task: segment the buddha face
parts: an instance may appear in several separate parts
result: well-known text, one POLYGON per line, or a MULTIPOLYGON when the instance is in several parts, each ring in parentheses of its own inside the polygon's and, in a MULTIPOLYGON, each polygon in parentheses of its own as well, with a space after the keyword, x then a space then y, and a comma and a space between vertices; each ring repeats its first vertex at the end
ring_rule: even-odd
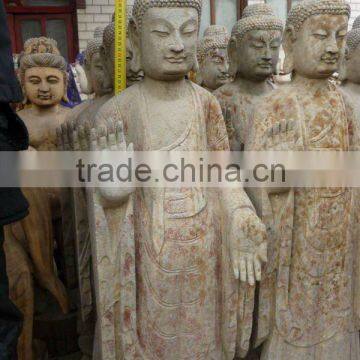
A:
POLYGON ((137 36, 139 39, 142 68, 146 76, 159 80, 175 80, 183 78, 194 66, 196 54, 196 50, 198 31, 198 14, 196 10, 192 8, 150 8, 143 17, 142 22, 142 28, 137 36))
POLYGON ((24 88, 27 98, 31 103, 41 107, 46 107, 53 106, 59 103, 65 95, 66 88, 64 76, 63 72, 56 68, 50 67, 33 67, 26 70, 24 76, 24 88))
POLYGON ((286 34, 291 37, 286 41, 292 41, 292 45, 288 50, 292 52, 293 62, 293 68, 295 72, 305 77, 312 78, 324 78, 328 77, 338 70, 339 64, 345 48, 345 39, 347 31, 348 19, 346 15, 326 15, 314 15, 305 20, 299 31, 293 34, 286 34))
POLYGON ((345 62, 346 72, 346 76, 347 80, 353 83, 360 84, 360 42, 355 49, 347 57, 347 58, 345 62))
POLYGON ((218 49, 210 50, 204 59, 200 66, 200 70, 202 82, 203 85, 209 89, 215 90, 229 81, 230 77, 228 72, 229 68, 229 60, 226 47, 218 49))
POLYGON ((113 85, 109 76, 105 69, 99 52, 97 52, 92 55, 90 64, 87 70, 88 77, 91 81, 92 88, 95 94, 99 96, 103 96, 104 95, 112 92, 113 85))
POLYGON ((251 30, 246 33, 242 39, 234 44, 235 40, 231 39, 230 50, 231 62, 237 63, 237 73, 240 77, 255 81, 262 81, 275 72, 276 67, 279 57, 279 51, 281 43, 281 32, 278 30, 251 30))

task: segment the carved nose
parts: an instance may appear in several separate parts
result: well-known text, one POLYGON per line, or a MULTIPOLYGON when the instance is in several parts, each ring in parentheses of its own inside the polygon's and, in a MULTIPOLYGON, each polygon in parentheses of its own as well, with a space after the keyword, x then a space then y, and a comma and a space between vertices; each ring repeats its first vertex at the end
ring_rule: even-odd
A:
POLYGON ((172 44, 170 48, 171 50, 172 51, 178 53, 182 52, 184 49, 184 45, 180 37, 181 36, 177 36, 179 35, 175 36, 172 44))

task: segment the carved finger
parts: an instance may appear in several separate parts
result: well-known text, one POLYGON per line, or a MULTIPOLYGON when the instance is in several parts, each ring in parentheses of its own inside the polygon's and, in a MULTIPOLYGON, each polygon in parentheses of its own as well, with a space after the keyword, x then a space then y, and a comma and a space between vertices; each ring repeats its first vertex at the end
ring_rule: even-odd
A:
POLYGON ((254 270, 253 257, 252 255, 248 255, 246 262, 247 270, 247 277, 249 285, 253 286, 255 283, 254 274, 254 270))
POLYGON ((240 279, 242 282, 246 282, 246 276, 247 278, 246 269, 246 262, 244 257, 241 257, 239 263, 240 275, 240 279))
POLYGON ((98 143, 100 151, 101 150, 105 150, 107 147, 107 139, 106 132, 107 132, 105 127, 103 126, 99 126, 97 129, 98 143))
POLYGON ((260 260, 265 263, 266 262, 268 261, 267 254, 267 244, 265 240, 259 247, 258 253, 257 253, 260 260))
POLYGON ((254 264, 255 276, 256 281, 260 281, 261 279, 261 262, 258 258, 258 256, 255 256, 254 260, 254 264))
POLYGON ((120 121, 116 123, 115 128, 116 134, 117 144, 119 151, 126 151, 127 147, 126 146, 126 142, 124 133, 123 128, 123 123, 120 121))
POLYGON ((95 128, 91 128, 89 132, 90 148, 92 151, 96 151, 99 150, 97 138, 97 133, 95 128))
POLYGON ((273 146, 273 130, 272 128, 268 128, 266 131, 266 149, 271 149, 273 146))

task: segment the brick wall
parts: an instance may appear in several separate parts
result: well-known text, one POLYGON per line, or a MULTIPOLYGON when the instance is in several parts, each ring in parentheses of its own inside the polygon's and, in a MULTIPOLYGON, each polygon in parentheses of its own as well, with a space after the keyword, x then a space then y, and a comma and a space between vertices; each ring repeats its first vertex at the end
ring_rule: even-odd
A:
POLYGON ((114 11, 114 4, 115 0, 86 0, 86 9, 77 9, 78 28, 79 44, 80 52, 86 48, 88 40, 93 38, 94 30, 98 27, 105 27, 111 20, 112 15, 114 11))

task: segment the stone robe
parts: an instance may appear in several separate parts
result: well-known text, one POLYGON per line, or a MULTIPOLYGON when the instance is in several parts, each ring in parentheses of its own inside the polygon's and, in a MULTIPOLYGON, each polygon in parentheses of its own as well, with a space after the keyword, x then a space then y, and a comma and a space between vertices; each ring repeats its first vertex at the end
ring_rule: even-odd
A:
MULTIPOLYGON (((244 150, 244 146, 252 126, 252 113, 256 104, 262 96, 250 94, 242 90, 240 90, 236 83, 232 82, 221 87, 214 92, 214 94, 219 102, 223 112, 229 139, 230 147, 232 151, 244 150)), ((270 92, 275 86, 270 81, 266 81, 270 92)))
MULTIPOLYGON (((356 223, 353 218, 357 214, 354 193, 350 188, 296 188, 282 193, 272 194, 263 193, 261 206, 263 220, 267 227, 269 236, 268 263, 260 289, 259 310, 259 321, 257 335, 258 344, 270 336, 264 347, 261 359, 281 360, 290 359, 294 360, 313 359, 319 360, 360 359, 359 337, 355 323, 355 313, 360 300, 354 294, 354 290, 358 285, 358 268, 356 223)), ((315 91, 311 86, 299 88, 291 84, 282 86, 279 90, 266 97, 254 116, 253 129, 246 150, 329 150, 344 151, 355 148, 358 136, 352 114, 336 86, 329 82, 315 91), (269 146, 266 140, 269 129, 280 123, 284 119, 293 122, 293 130, 285 141, 274 147, 269 146)))
MULTIPOLYGON (((98 341, 103 359, 207 359, 217 360, 234 358, 236 343, 238 352, 246 352, 251 331, 252 313, 242 313, 238 320, 238 308, 247 303, 230 267, 229 250, 226 244, 225 235, 229 219, 237 208, 253 208, 243 189, 222 189, 190 188, 138 188, 130 197, 127 203, 117 208, 102 208, 99 202, 99 194, 95 192, 89 203, 92 207, 92 243, 97 295, 98 341), (239 327, 239 322, 247 325, 239 327)), ((229 149, 226 130, 219 105, 213 95, 188 81, 193 97, 193 115, 184 134, 172 144, 162 150, 185 150, 200 151, 229 149)), ((108 125, 117 120, 122 120, 127 144, 133 142, 135 151, 155 150, 150 145, 146 96, 140 83, 133 86, 111 100, 100 109, 95 123, 108 125)))

